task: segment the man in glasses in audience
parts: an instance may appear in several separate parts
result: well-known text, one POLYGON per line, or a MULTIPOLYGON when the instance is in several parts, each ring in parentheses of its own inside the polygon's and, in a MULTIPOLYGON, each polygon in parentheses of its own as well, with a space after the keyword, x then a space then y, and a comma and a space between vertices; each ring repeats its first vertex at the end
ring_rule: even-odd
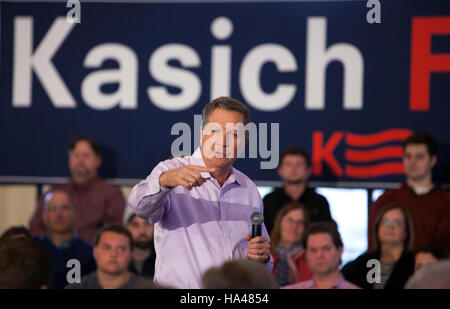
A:
POLYGON ((35 239, 40 246, 48 253, 51 259, 53 271, 51 286, 53 288, 63 288, 68 284, 67 277, 67 273, 72 269, 66 265, 69 260, 75 259, 80 262, 80 276, 84 275, 95 270, 95 263, 92 253, 92 246, 78 237, 74 232, 73 223, 73 207, 70 198, 66 192, 62 191, 50 191, 44 197, 44 201, 42 219, 46 229, 46 234, 35 239))

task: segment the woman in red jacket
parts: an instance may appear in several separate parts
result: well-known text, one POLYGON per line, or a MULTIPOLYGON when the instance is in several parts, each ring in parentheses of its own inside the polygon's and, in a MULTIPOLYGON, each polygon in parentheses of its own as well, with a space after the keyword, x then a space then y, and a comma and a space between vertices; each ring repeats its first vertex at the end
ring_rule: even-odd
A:
POLYGON ((305 206, 299 203, 290 203, 281 208, 277 214, 271 236, 271 251, 274 261, 273 273, 280 287, 302 281, 311 279, 312 273, 304 257, 304 249, 301 242, 303 234, 309 223, 309 217, 305 206))

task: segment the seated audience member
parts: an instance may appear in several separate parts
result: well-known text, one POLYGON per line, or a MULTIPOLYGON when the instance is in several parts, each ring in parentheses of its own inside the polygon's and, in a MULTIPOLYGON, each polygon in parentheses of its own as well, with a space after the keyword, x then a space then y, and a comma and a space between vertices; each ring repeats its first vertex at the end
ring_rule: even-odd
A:
MULTIPOLYGON (((448 191, 438 188, 432 181, 432 170, 437 161, 437 144, 433 138, 427 133, 414 133, 403 142, 403 164, 406 177, 406 181, 399 189, 387 190, 371 207, 369 218, 369 227, 368 232, 372 230, 375 220, 379 213, 386 205, 394 203, 401 205, 407 209, 411 215, 414 231, 415 239, 413 244, 412 251, 416 249, 421 245, 428 242, 443 246, 450 253, 450 195, 448 191)), ((373 247, 372 239, 369 238, 369 248, 373 247)))
POLYGON ((52 274, 52 268, 50 258, 47 253, 32 240, 21 237, 17 238, 5 238, 0 241, 0 289, 47 289, 50 285, 52 274))
POLYGON ((92 246, 78 237, 74 232, 73 225, 73 207, 69 197, 64 191, 50 191, 45 196, 43 206, 43 222, 47 232, 45 235, 35 238, 35 240, 49 255, 52 262, 53 274, 51 288, 63 288, 68 284, 67 277, 67 273, 71 269, 67 267, 67 262, 72 259, 78 260, 80 264, 80 275, 83 276, 95 270, 95 263, 92 253, 92 246))
POLYGON ((434 264, 424 267, 418 271, 410 278, 405 286, 406 289, 450 289, 450 260, 442 260, 434 264))
POLYGON ((202 276, 202 284, 204 289, 277 289, 278 285, 267 268, 262 264, 249 259, 241 259, 224 263, 221 267, 208 269, 202 276))
POLYGON ((316 193, 313 188, 308 187, 308 179, 311 173, 311 160, 309 154, 305 150, 298 147, 292 147, 283 151, 277 171, 283 182, 283 186, 274 190, 273 192, 265 196, 263 200, 264 204, 264 222, 270 235, 278 211, 285 205, 289 203, 296 202, 300 203, 306 206, 310 217, 311 222, 324 221, 332 221, 328 203, 325 197, 316 193))
POLYGON ((153 240, 154 225, 150 223, 146 220, 136 216, 130 207, 127 207, 124 215, 124 225, 130 232, 133 238, 134 243, 134 247, 132 251, 132 260, 129 266, 128 270, 132 273, 149 279, 153 279, 155 268, 156 255, 153 240))
MULTIPOLYGON (((406 209, 394 204, 386 206, 379 214, 375 222, 374 230, 371 234, 374 239, 374 248, 368 251, 353 261, 349 263, 341 270, 347 280, 363 288, 370 289, 402 289, 408 279, 414 271, 414 257, 411 248, 413 241, 413 228, 409 213, 406 209), (380 282, 369 282, 367 277, 368 273, 374 266, 371 268, 367 266, 367 261, 375 259, 380 262, 380 282)), ((376 279, 376 273, 373 278, 376 279)))
POLYGON ((271 252, 274 259, 274 265, 273 272, 279 285, 283 286, 306 280, 311 279, 312 273, 305 259, 304 253, 305 251, 302 244, 302 237, 305 230, 308 226, 309 220, 305 206, 299 203, 293 203, 285 205, 278 213, 270 236, 271 240, 271 252))
POLYGON ((22 226, 13 226, 4 231, 0 237, 0 240, 14 238, 19 238, 32 239, 32 237, 29 231, 26 227, 22 226))
MULTIPOLYGON (((50 191, 66 191, 72 198, 74 209, 74 227, 75 231, 80 238, 92 244, 97 230, 107 223, 112 223, 121 224, 125 205, 125 201, 121 190, 116 186, 108 183, 98 176, 98 171, 102 162, 99 144, 93 138, 86 136, 79 136, 69 146, 69 165, 71 176, 69 183, 63 184, 59 184, 51 186, 50 191)), ((42 197, 30 221, 30 231, 33 236, 39 236, 45 234, 46 230, 42 220, 43 204, 43 199, 42 197)))
POLYGON ((107 225, 99 230, 95 239, 94 256, 97 266, 97 271, 81 278, 81 283, 74 283, 65 288, 72 289, 135 289, 153 286, 152 282, 144 279, 133 274, 128 271, 129 264, 132 258, 133 240, 129 231, 121 225, 107 225))
POLYGON ((317 222, 311 224, 305 233, 303 242, 306 250, 306 259, 313 274, 311 279, 283 287, 285 289, 358 289, 359 287, 345 280, 343 275, 339 272, 339 266, 341 262, 341 257, 343 250, 343 244, 335 222, 317 222))
POLYGON ((415 272, 416 272, 425 266, 430 264, 434 264, 442 260, 449 259, 449 254, 443 247, 432 244, 425 244, 417 249, 415 252, 415 272))

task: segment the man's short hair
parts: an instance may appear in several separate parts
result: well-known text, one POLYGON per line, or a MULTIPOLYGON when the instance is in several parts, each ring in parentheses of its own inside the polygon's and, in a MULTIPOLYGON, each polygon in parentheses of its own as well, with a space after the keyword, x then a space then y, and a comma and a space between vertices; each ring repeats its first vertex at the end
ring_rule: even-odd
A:
POLYGON ((214 267, 209 269, 203 274, 202 279, 203 288, 206 289, 277 289, 278 285, 265 265, 248 259, 241 259, 224 263, 219 269, 214 267))
POLYGON ((69 146, 69 151, 72 151, 76 146, 78 142, 83 141, 87 142, 96 155, 100 157, 101 155, 101 149, 100 145, 93 137, 85 135, 75 137, 70 143, 69 146))
POLYGON ((449 255, 445 248, 435 244, 428 243, 421 246, 414 251, 415 257, 419 253, 428 253, 432 255, 437 259, 439 260, 441 259, 445 259, 449 258, 449 255))
POLYGON ((17 238, 21 238, 32 239, 32 237, 29 231, 26 227, 22 226, 13 226, 4 231, 0 237, 0 241, 6 239, 17 238))
POLYGON ((303 237, 303 244, 305 249, 307 249, 308 239, 310 235, 312 235, 326 233, 330 235, 332 239, 334 245, 338 248, 343 247, 343 243, 339 232, 336 223, 333 221, 323 221, 321 222, 315 222, 310 224, 310 225, 305 232, 304 236, 303 237))
POLYGON ((305 149, 295 146, 287 148, 283 151, 280 158, 279 165, 280 167, 283 163, 283 160, 285 156, 289 155, 293 155, 300 156, 304 158, 308 167, 312 167, 310 166, 312 165, 310 155, 305 149))
POLYGON ((247 107, 241 102, 235 99, 230 97, 226 97, 222 96, 215 99, 210 102, 203 108, 202 115, 202 123, 203 129, 208 124, 210 116, 215 109, 223 109, 229 111, 234 111, 238 112, 243 115, 243 126, 247 125, 251 121, 250 117, 250 113, 247 107))
POLYGON ((437 156, 438 148, 437 144, 435 140, 429 133, 425 132, 415 132, 407 138, 403 143, 403 149, 405 149, 407 145, 414 144, 425 144, 430 157, 435 156, 437 156))
POLYGON ((50 258, 44 249, 38 246, 33 240, 22 238, 9 238, 0 241, 0 289, 37 289, 50 286, 52 275, 52 266, 50 258))
POLYGON ((121 225, 117 224, 105 224, 104 226, 97 231, 94 242, 94 244, 95 248, 98 244, 103 233, 108 232, 112 232, 126 236, 129 240, 130 246, 130 250, 132 251, 134 247, 134 244, 132 236, 130 232, 126 228, 121 225))
POLYGON ((72 206, 73 206, 72 198, 69 192, 64 190, 58 189, 54 190, 50 190, 45 193, 43 197, 43 202, 44 210, 50 200, 52 199, 53 195, 57 192, 65 194, 69 201, 69 205, 72 206))

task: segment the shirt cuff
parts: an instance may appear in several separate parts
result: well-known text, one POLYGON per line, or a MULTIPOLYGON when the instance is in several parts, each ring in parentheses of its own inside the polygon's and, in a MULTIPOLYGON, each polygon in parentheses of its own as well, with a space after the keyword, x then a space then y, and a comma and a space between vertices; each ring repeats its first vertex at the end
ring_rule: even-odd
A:
POLYGON ((149 191, 150 195, 154 195, 160 192, 163 193, 165 193, 171 189, 160 186, 159 181, 159 176, 154 178, 149 182, 149 191))

